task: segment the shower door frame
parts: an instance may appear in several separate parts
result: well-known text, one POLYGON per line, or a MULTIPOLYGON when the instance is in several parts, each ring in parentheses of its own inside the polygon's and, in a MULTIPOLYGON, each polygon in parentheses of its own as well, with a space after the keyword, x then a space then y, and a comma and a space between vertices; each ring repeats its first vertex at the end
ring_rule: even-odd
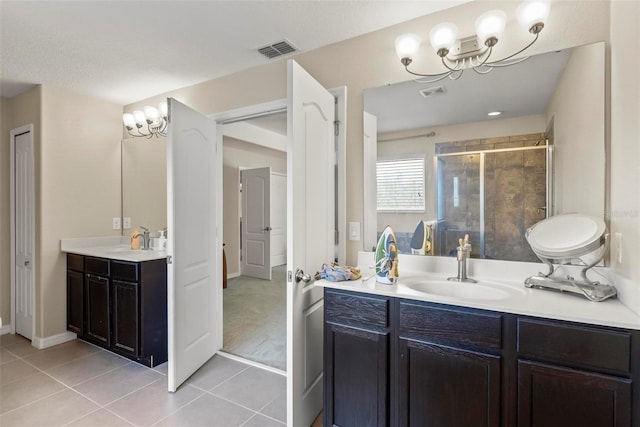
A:
POLYGON ((486 256, 485 243, 485 160, 486 154, 493 154, 518 151, 541 150, 545 150, 546 201, 545 218, 547 218, 553 214, 553 203, 554 199, 553 188, 554 177, 553 176, 553 145, 550 145, 545 137, 544 144, 521 147, 465 151, 439 154, 434 157, 435 177, 434 181, 436 197, 436 214, 438 223, 446 218, 441 216, 440 203, 440 186, 441 158, 469 155, 479 155, 479 214, 480 256, 483 260, 486 256))

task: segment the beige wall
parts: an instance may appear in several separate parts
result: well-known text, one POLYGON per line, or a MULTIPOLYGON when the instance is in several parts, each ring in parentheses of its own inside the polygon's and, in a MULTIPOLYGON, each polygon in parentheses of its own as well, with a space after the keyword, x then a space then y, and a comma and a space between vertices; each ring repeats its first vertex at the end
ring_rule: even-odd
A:
POLYGON ((580 212, 602 217, 605 210, 605 183, 601 178, 605 173, 605 54, 603 44, 597 43, 572 49, 570 57, 546 111, 547 123, 553 119, 555 144, 554 161, 555 190, 554 213, 580 212), (577 97, 582 102, 574 102, 577 97))
POLYGON ((223 185, 224 189, 223 200, 224 209, 223 214, 223 239, 227 261, 227 275, 236 275, 240 273, 240 231, 239 226, 240 206, 239 181, 240 183, 239 167, 246 168, 271 167, 272 172, 286 173, 286 153, 224 136, 223 145, 223 185))
MULTIPOLYGON (((42 205, 38 214, 43 219, 38 240, 41 252, 40 273, 42 278, 38 301, 47 301, 43 308, 38 307, 37 336, 45 337, 65 331, 64 257, 59 250, 59 238, 112 234, 110 218, 120 211, 119 183, 119 155, 115 155, 123 132, 118 106, 76 96, 46 87, 43 91, 43 129, 48 134, 43 140, 42 160, 36 159, 42 173, 42 205)), ((638 59, 628 53, 637 50, 638 2, 574 1, 554 1, 551 16, 539 40, 528 53, 535 54, 609 39, 610 23, 612 28, 611 139, 612 160, 610 193, 612 210, 611 228, 623 232, 629 261, 616 269, 619 273, 636 280, 640 279, 640 267, 630 261, 639 235, 637 190, 629 190, 629 182, 637 188, 639 174, 638 167, 638 59)), ((501 1, 473 2, 310 52, 299 54, 294 58, 327 87, 346 85, 348 89, 347 132, 347 221, 363 221, 362 197, 363 179, 362 91, 366 88, 408 80, 394 51, 394 39, 403 32, 416 32, 426 38, 429 28, 442 21, 456 21, 461 34, 472 34, 475 17, 492 8, 501 7, 513 18, 517 2, 501 1)), ((125 107, 126 112, 169 95, 206 114, 214 113, 284 98, 286 94, 286 62, 282 60, 259 67, 171 92, 125 107)), ((495 51, 496 58, 514 50, 530 38, 511 19, 495 51)), ((421 69, 432 69, 438 64, 435 55, 424 55, 425 60, 415 60, 415 66, 421 69)), ((362 243, 348 241, 346 262, 353 263, 362 243)), ((6 175, 8 157, 2 156, 0 171, 6 175)), ((6 148, 8 137, 3 123, 2 150, 6 148)), ((8 271, 0 270, 2 283, 8 283, 8 271)), ((2 239, 2 258, 7 259, 7 244, 2 239)), ((37 118, 40 110, 35 106, 27 112, 37 118)), ((9 229, 2 213, 0 231, 9 229)), ((10 100, 10 116, 15 117, 13 104, 20 101, 10 100)), ((4 190, 2 208, 8 204, 4 190)), ((2 286, 2 301, 7 294, 2 286)), ((13 99, 23 100, 24 95, 13 99)))
POLYGON ((77 95, 48 86, 42 86, 42 137, 40 153, 40 225, 38 229, 39 261, 39 287, 37 299, 41 303, 36 312, 36 337, 46 337, 66 332, 66 282, 65 278, 66 262, 64 254, 60 250, 60 238, 104 236, 121 233, 111 229, 112 217, 120 217, 120 172, 121 106, 77 95))
MULTIPOLYGON (((366 88, 407 80, 408 75, 404 71, 394 51, 395 37, 406 32, 414 32, 427 38, 429 29, 437 23, 450 20, 456 22, 462 34, 472 34, 475 18, 485 11, 495 7, 503 8, 512 18, 519 3, 506 1, 484 1, 470 3, 319 49, 298 55, 294 58, 324 85, 330 88, 344 85, 348 86, 347 127, 347 221, 363 222, 363 174, 362 91, 366 88)), ((240 73, 181 89, 127 106, 124 110, 129 111, 150 103, 156 103, 165 95, 173 97, 206 114, 216 113, 231 109, 284 98, 286 94, 286 70, 285 61, 281 60, 240 73)), ((551 17, 539 40, 528 53, 540 53, 609 39, 609 3, 603 1, 587 2, 559 1, 553 3, 551 17)), ((529 40, 530 36, 512 19, 507 26, 505 33, 495 50, 496 58, 510 53, 529 40)), ((362 242, 347 241, 347 263, 354 263, 358 250, 362 249, 362 242)), ((416 67, 432 69, 438 65, 436 55, 427 55, 415 62, 416 67)), ((424 46, 425 51, 429 52, 430 46, 424 46)))
POLYGON ((611 147, 611 184, 609 189, 611 204, 611 233, 622 233, 622 248, 623 262, 619 265, 615 260, 617 252, 613 244, 611 267, 619 274, 640 284, 640 265, 637 261, 638 257, 638 243, 640 239, 640 59, 637 54, 640 37, 640 1, 613 1, 611 11, 611 107, 610 111, 611 147))
MULTIPOLYGON (((8 100, 2 99, 1 109, 0 140, 0 195, 2 202, 0 206, 0 315, 3 320, 3 324, 9 324, 11 320, 11 308, 10 259, 10 138, 9 132, 13 129, 30 124, 34 124, 34 138, 35 186, 36 198, 35 213, 36 229, 40 224, 39 203, 40 186, 39 182, 40 170, 39 166, 40 160, 41 110, 41 87, 39 86, 27 92, 8 100)), ((36 233, 36 245, 35 252, 37 258, 39 255, 38 241, 39 237, 36 233)), ((36 276, 36 293, 39 288, 38 276, 36 276)), ((36 311, 39 305, 39 300, 36 300, 36 311)))
POLYGON ((10 153, 9 142, 9 124, 10 118, 7 100, 0 98, 0 199, 3 203, 0 203, 0 317, 3 325, 10 324, 10 273, 9 269, 10 253, 9 217, 10 213, 9 200, 10 199, 9 192, 10 167, 9 160, 10 153))

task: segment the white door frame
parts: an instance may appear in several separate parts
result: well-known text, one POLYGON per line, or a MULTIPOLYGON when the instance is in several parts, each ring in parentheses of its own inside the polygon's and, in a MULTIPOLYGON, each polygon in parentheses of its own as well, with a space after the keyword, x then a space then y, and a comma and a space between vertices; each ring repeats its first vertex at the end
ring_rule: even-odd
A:
MULTIPOLYGON (((337 250, 339 262, 346 263, 346 204, 347 200, 346 193, 346 130, 347 126, 346 113, 347 90, 345 85, 328 91, 337 99, 336 112, 336 117, 340 124, 340 132, 337 138, 337 157, 339 178, 338 183, 338 230, 340 238, 337 250)), ((217 142, 218 152, 222 152, 223 136, 223 126, 224 122, 236 121, 266 114, 287 111, 287 98, 278 100, 249 106, 209 115, 219 125, 217 142)), ((222 180, 218 180, 216 192, 221 195, 223 190, 222 180)), ((218 306, 214 308, 222 313, 223 307, 223 302, 221 297, 217 302, 218 306)), ((222 336, 222 322, 219 322, 220 336, 222 336)))
POLYGON ((33 259, 32 271, 33 269, 34 287, 32 306, 34 311, 34 315, 32 323, 32 341, 35 337, 35 303, 37 268, 37 263, 35 243, 35 159, 34 128, 33 123, 10 130, 10 135, 10 238, 10 275, 11 297, 11 316, 10 333, 15 334, 16 330, 15 307, 16 288, 15 275, 15 263, 16 259, 15 246, 16 242, 15 235, 16 220, 15 215, 15 137, 25 133, 29 133, 33 167, 34 181, 34 190, 31 196, 34 209, 34 213, 31 226, 34 231, 32 235, 33 259))

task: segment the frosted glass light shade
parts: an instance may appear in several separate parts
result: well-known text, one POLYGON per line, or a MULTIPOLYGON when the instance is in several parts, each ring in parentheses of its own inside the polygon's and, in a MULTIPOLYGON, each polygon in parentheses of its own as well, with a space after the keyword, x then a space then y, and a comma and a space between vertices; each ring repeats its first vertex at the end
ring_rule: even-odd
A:
POLYGON ((136 127, 136 122, 132 113, 124 113, 122 117, 124 125, 127 127, 134 128, 136 127))
POLYGON ((137 110, 133 112, 134 121, 138 124, 142 125, 146 124, 146 117, 144 113, 144 112, 137 110))
POLYGON ((550 6, 550 0, 531 0, 523 3, 519 6, 516 12, 517 18, 520 23, 526 30, 530 30, 534 25, 539 23, 544 24, 549 16, 550 6))
POLYGON ((458 29, 456 25, 449 22, 439 24, 432 28, 429 34, 430 42, 436 53, 442 49, 451 50, 457 40, 458 29))
POLYGON ((168 107, 167 102, 163 102, 159 104, 159 110, 162 117, 166 118, 168 114, 168 107))
POLYGON ((421 40, 416 34, 404 34, 396 38, 395 45, 397 55, 400 59, 407 58, 413 58, 416 54, 420 48, 421 40))
POLYGON ((160 115, 159 110, 154 107, 149 106, 145 106, 144 109, 144 113, 147 120, 153 123, 157 123, 159 121, 160 115))
POLYGON ((506 22, 506 14, 500 10, 491 10, 480 15, 475 22, 475 27, 476 33, 481 43, 484 45, 488 39, 492 38, 499 39, 504 30, 506 22))

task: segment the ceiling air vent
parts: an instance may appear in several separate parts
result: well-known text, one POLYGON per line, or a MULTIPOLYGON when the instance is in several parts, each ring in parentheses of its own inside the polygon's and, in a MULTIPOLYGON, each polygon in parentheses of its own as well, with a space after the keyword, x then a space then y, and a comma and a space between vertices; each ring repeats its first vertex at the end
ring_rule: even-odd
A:
POLYGON ((447 91, 445 87, 443 86, 436 86, 438 87, 433 87, 425 89, 420 90, 419 93, 425 98, 429 98, 431 97, 445 94, 447 91))
POLYGON ((283 40, 257 49, 258 52, 263 55, 269 59, 277 58, 277 57, 289 54, 298 51, 289 41, 283 40))

